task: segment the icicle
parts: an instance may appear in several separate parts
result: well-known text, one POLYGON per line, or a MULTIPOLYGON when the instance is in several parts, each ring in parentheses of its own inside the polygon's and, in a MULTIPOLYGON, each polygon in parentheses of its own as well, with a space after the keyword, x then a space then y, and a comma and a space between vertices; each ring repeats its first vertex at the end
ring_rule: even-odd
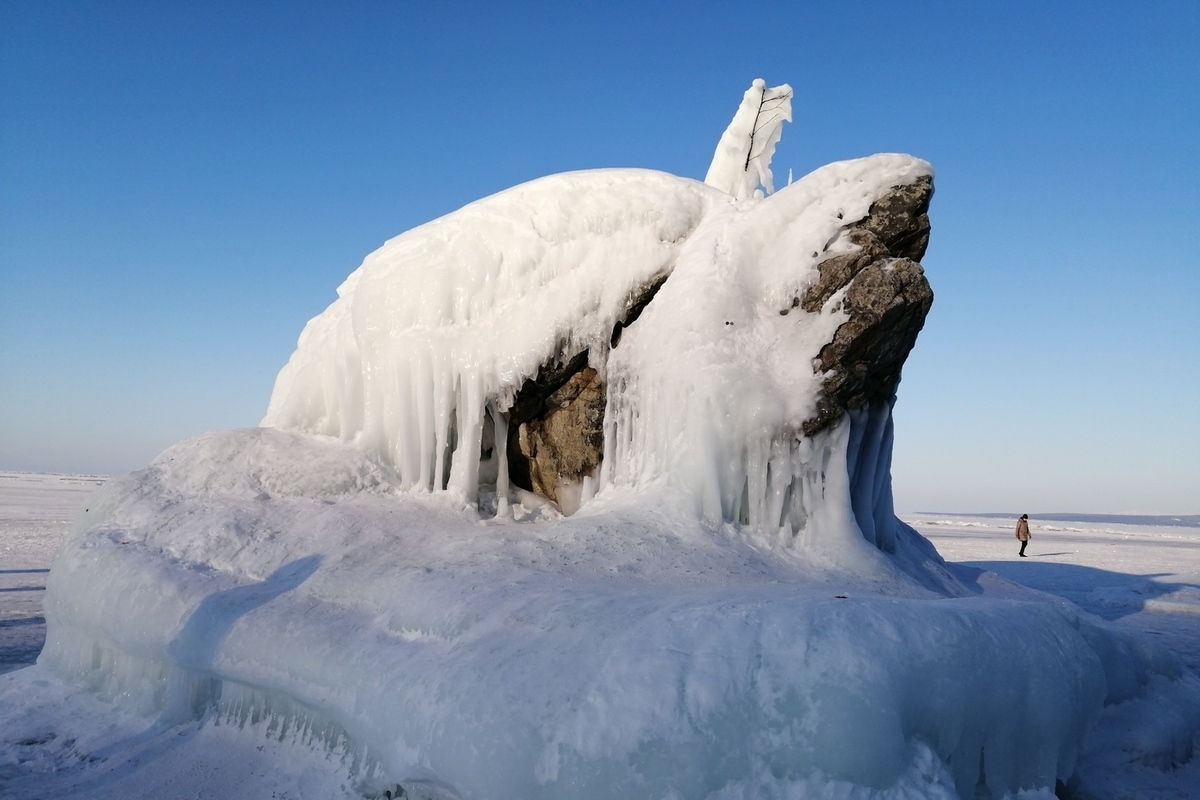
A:
POLYGON ((792 482, 792 474, 790 448, 778 439, 771 442, 769 462, 767 466, 766 491, 760 525, 787 525, 784 515, 789 488, 792 482))
POLYGON ((496 403, 492 403, 487 407, 493 423, 494 433, 494 455, 498 459, 496 488, 497 506, 496 517, 501 518, 506 518, 511 515, 508 502, 509 488, 509 475, 507 451, 508 435, 508 420, 506 414, 498 409, 496 403))
POLYGON ((436 391, 430 353, 422 352, 417 355, 415 389, 417 396, 417 406, 419 437, 419 470, 405 481, 411 486, 415 483, 423 489, 433 489, 433 469, 437 435, 435 431, 434 398, 436 391))
POLYGON ((451 431, 454 426, 451 415, 455 410, 453 403, 453 395, 457 393, 457 377, 446 370, 440 353, 435 353, 435 362, 433 366, 435 395, 433 399, 435 440, 434 451, 435 460, 432 478, 432 488, 438 490, 446 488, 446 480, 447 468, 446 459, 452 445, 450 441, 451 431))
POLYGON ((478 371, 471 371, 459 376, 459 384, 455 406, 456 428, 456 445, 453 450, 447 487, 456 489, 471 503, 476 502, 478 495, 479 459, 482 437, 484 404, 478 371))
POLYGON ((750 443, 747 449, 747 497, 748 507, 745 512, 749 524, 757 527, 764 524, 768 499, 770 451, 769 443, 759 438, 750 443))
POLYGON ((585 475, 582 480, 582 485, 580 501, 580 508, 585 505, 595 496, 598 482, 592 475, 585 475))
POLYGON ((877 545, 886 552, 894 552, 896 543, 895 536, 895 517, 892 492, 891 473, 891 465, 894 440, 894 418, 892 414, 892 403, 890 402, 881 410, 884 417, 884 431, 880 449, 881 456, 878 463, 875 478, 875 489, 874 516, 876 521, 877 545))

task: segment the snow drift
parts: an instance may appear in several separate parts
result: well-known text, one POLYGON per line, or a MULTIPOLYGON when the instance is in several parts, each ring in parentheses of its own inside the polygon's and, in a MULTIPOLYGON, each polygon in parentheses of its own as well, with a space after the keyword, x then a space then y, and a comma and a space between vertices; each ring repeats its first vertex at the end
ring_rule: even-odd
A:
POLYGON ((1106 702, 1125 702, 1181 674, 1171 654, 1104 628, 1063 604, 935 593, 891 569, 866 578, 811 561, 801 549, 749 527, 716 526, 659 511, 644 497, 598 497, 578 515, 531 524, 481 517, 451 495, 402 492, 394 475, 349 445, 269 428, 206 435, 170 449, 145 470, 111 482, 92 503, 51 571, 47 600, 49 636, 40 662, 114 700, 134 705, 167 725, 208 716, 227 724, 274 716, 280 735, 296 729, 358 757, 364 794, 389 782, 442 786, 446 796, 477 798, 789 797, 805 791, 858 791, 862 797, 969 797, 979 781, 998 793, 1066 781, 1081 743, 1106 702))
POLYGON ((779 133, 745 120, 773 101, 782 120, 791 93, 755 84, 729 130, 765 135, 760 145, 722 142, 707 184, 645 170, 604 170, 553 176, 493 196, 390 240, 346 280, 330 308, 309 323, 277 381, 263 428, 211 434, 172 447, 146 469, 108 484, 83 515, 52 569, 47 594, 48 641, 39 663, 171 725, 198 717, 233 723, 265 714, 357 755, 364 795, 396 782, 462 798, 789 798, 816 791, 850 797, 949 797, 1048 789, 1070 778, 1081 745, 1106 703, 1135 702, 1147 687, 1178 683, 1180 664, 1163 649, 1116 633, 1065 604, 985 593, 971 575, 950 570, 923 538, 891 516, 890 403, 848 411, 839 424, 806 436, 823 388, 813 362, 848 317, 841 292, 811 310, 796 307, 826 259, 856 251, 841 232, 891 189, 930 177, 929 165, 910 156, 886 155, 833 164, 771 195, 769 160, 779 133), (605 386, 600 467, 563 487, 556 504, 509 480, 510 417, 525 387, 568 361, 588 364, 605 386), (764 191, 747 193, 737 168, 764 191))

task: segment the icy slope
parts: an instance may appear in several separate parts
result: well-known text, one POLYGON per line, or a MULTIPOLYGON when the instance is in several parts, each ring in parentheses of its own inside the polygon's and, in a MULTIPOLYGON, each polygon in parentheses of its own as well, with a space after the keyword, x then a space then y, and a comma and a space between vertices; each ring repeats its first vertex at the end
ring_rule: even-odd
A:
POLYGON ((543 524, 483 520, 446 496, 395 494, 390 474, 347 445, 265 429, 209 435, 174 447, 145 470, 107 485, 53 565, 47 603, 50 635, 40 663, 173 724, 217 712, 234 719, 256 707, 348 739, 391 781, 432 781, 465 798, 781 797, 798 786, 859 785, 882 797, 902 796, 916 784, 926 796, 968 795, 981 777, 996 792, 1050 785, 1069 776, 1081 741, 1109 694, 1122 700, 1150 680, 1176 677, 1179 665, 1163 651, 1125 641, 1052 604, 938 597, 896 574, 868 580, 814 564, 775 538, 659 514, 634 501, 543 524))

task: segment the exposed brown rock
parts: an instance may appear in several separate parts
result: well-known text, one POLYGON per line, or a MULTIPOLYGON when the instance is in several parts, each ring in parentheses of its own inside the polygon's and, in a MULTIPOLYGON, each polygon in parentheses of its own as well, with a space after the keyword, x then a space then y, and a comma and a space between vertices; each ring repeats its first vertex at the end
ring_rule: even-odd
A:
POLYGON ((874 234, 867 230, 859 228, 848 228, 841 234, 842 238, 858 246, 858 250, 829 258, 818 265, 819 280, 805 292, 803 300, 803 310, 815 312, 819 311, 834 293, 848 284, 860 271, 873 262, 891 256, 887 249, 874 234))
POLYGON ((894 395, 903 364, 912 348, 932 304, 933 294, 920 263, 907 259, 885 258, 871 263, 861 270, 849 285, 842 303, 850 318, 838 328, 832 341, 819 352, 815 369, 829 373, 823 385, 816 417, 805 422, 804 432, 810 436, 840 419, 844 409, 863 407, 877 401, 887 402, 894 395))
POLYGON ((932 178, 925 176, 910 184, 894 187, 870 207, 867 217, 855 225, 860 228, 873 233, 891 255, 919 261, 925 253, 929 239, 931 227, 927 213, 933 193, 932 178))
MULTIPOLYGON (((516 485, 558 501, 556 489, 559 479, 574 481, 596 470, 604 454, 602 425, 606 399, 603 382, 596 371, 588 367, 589 352, 585 350, 541 367, 535 377, 524 382, 508 412, 509 443, 507 448, 510 480, 516 485)), ((669 277, 667 272, 630 291, 623 317, 615 324, 610 340, 610 347, 617 347, 623 331, 635 322, 669 277)))
POLYGON ((603 422, 605 406, 605 385, 596 370, 585 366, 545 399, 546 413, 519 425, 517 437, 518 450, 525 460, 531 489, 553 500, 558 500, 557 489, 561 482, 577 482, 585 476, 594 475, 599 466, 603 450, 603 422))

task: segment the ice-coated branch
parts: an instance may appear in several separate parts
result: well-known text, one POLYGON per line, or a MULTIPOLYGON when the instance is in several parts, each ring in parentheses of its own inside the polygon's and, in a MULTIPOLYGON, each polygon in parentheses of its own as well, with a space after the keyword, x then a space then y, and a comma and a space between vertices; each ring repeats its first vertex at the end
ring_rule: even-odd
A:
POLYGON ((722 135, 705 179, 705 183, 728 193, 739 199, 751 198, 760 185, 768 195, 774 191, 770 162, 782 133, 783 123, 792 121, 791 100, 794 92, 788 84, 767 88, 764 79, 756 79, 746 92, 731 123, 722 135))

